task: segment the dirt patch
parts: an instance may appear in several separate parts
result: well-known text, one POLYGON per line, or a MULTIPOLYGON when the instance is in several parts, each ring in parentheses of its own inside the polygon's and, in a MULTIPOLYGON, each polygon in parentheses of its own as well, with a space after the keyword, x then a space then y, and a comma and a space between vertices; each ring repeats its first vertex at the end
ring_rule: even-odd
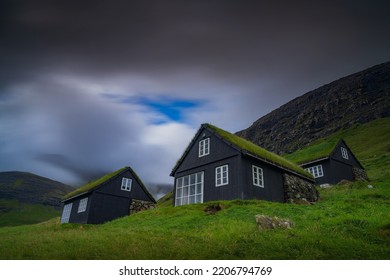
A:
POLYGON ((204 208, 204 212, 205 212, 209 215, 214 215, 218 212, 222 210, 224 207, 222 205, 218 204, 213 204, 209 205, 204 208))

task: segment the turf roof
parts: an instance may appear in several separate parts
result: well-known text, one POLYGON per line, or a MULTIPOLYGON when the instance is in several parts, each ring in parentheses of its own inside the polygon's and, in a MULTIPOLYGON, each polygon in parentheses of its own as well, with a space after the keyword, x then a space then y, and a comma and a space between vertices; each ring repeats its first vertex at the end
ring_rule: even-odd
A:
POLYGON ((339 138, 335 138, 331 139, 326 139, 328 140, 321 139, 315 142, 311 145, 295 152, 291 154, 285 155, 285 159, 286 158, 298 164, 301 164, 315 160, 329 157, 332 152, 336 147, 340 140, 339 138))
POLYGON ((251 142, 236 135, 219 128, 210 124, 204 124, 208 127, 214 131, 220 136, 224 139, 238 147, 239 149, 248 151, 248 152, 273 164, 289 170, 299 174, 306 177, 313 179, 312 175, 294 163, 278 155, 258 146, 251 142))
POLYGON ((112 178, 124 171, 125 170, 130 168, 128 167, 124 167, 120 169, 111 173, 105 175, 101 177, 94 181, 90 182, 75 190, 69 193, 64 196, 64 200, 65 200, 83 193, 85 193, 99 186, 99 185, 112 178))

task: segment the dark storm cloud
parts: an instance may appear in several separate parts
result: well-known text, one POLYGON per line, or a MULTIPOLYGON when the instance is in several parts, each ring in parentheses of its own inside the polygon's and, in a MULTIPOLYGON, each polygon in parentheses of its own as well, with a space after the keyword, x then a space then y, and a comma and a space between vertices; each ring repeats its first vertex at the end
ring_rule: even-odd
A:
POLYGON ((156 1, 145 0, 133 1, 13 0, 0 3, 0 170, 21 169, 38 171, 50 168, 46 175, 51 175, 57 170, 60 177, 72 176, 83 180, 101 172, 108 172, 126 165, 132 165, 146 181, 167 182, 170 169, 201 122, 213 122, 233 132, 243 128, 259 117, 297 96, 333 80, 376 64, 390 60, 390 21, 388 1, 232 1, 225 0, 195 1, 156 1), (171 106, 177 99, 197 106, 171 106))
POLYGON ((19 73, 21 66, 34 70, 44 71, 52 69, 102 75, 125 71, 147 72, 156 76, 183 71, 189 68, 211 73, 221 79, 236 79, 254 84, 255 77, 287 74, 300 77, 316 65, 317 76, 333 67, 342 65, 352 59, 361 58, 360 64, 371 63, 368 59, 373 59, 374 54, 367 54, 367 49, 372 49, 373 44, 380 47, 374 51, 382 53, 389 42, 389 29, 388 4, 384 1, 323 1, 319 3, 314 1, 203 1, 46 1, 12 1, 3 13, 6 14, 3 31, 5 58, 11 72, 19 73), (335 66, 329 66, 329 60, 335 66))

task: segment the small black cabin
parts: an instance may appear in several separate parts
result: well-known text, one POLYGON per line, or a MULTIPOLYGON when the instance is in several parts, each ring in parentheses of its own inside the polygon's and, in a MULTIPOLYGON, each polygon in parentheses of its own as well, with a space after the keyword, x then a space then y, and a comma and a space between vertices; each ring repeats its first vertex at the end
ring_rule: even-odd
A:
POLYGON ((129 167, 125 167, 107 175, 85 185, 66 195, 63 201, 64 205, 61 218, 61 223, 75 223, 98 224, 106 222, 130 214, 130 208, 133 201, 143 201, 147 203, 155 203, 156 201, 146 188, 135 172, 129 167))
POLYGON ((316 145, 313 145, 299 151, 287 157, 292 159, 296 158, 295 162, 312 174, 315 177, 317 185, 324 186, 336 184, 343 180, 353 181, 360 180, 368 180, 368 178, 363 167, 346 143, 343 139, 335 139, 333 140, 325 141, 316 145))
POLYGON ((198 131, 173 169, 170 175, 175 178, 174 187, 174 205, 178 206, 188 204, 219 200, 248 199, 258 199, 282 202, 290 201, 299 198, 310 201, 315 201, 318 194, 314 187, 314 180, 311 175, 297 165, 242 138, 209 124, 203 124, 198 131), (293 183, 296 187, 292 188, 293 183))

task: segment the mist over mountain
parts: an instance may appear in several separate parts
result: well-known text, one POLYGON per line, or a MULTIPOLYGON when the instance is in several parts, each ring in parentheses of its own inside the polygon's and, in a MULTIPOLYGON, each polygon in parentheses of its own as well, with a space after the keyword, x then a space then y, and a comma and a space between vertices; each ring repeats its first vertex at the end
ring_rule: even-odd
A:
POLYGON ((260 146, 279 154, 289 153, 301 148, 319 138, 328 136, 341 129, 346 129, 356 124, 363 124, 376 119, 390 116, 390 61, 337 80, 309 92, 289 102, 257 120, 249 127, 236 133, 238 135, 251 141, 260 146))

